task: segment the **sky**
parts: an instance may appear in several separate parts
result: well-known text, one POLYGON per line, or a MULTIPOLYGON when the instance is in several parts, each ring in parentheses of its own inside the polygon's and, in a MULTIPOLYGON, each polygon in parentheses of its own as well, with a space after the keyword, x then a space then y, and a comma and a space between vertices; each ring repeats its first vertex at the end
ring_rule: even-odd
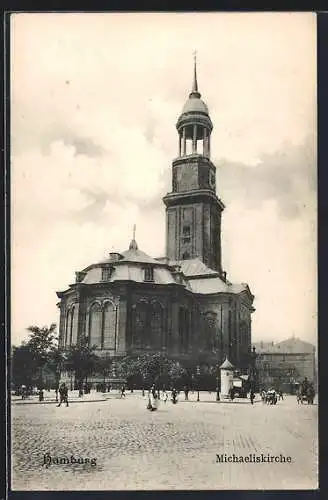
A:
POLYGON ((191 89, 193 69, 193 52, 197 51, 198 86, 214 124, 211 142, 212 160, 217 167, 217 191, 225 206, 222 231, 223 265, 231 282, 247 282, 255 296, 252 329, 252 340, 281 340, 294 336, 316 344, 317 334, 317 289, 316 242, 317 235, 316 166, 316 19, 313 13, 246 13, 30 14, 21 13, 11 17, 11 288, 12 342, 16 344, 27 338, 27 326, 59 323, 56 291, 66 289, 75 279, 75 272, 103 259, 112 251, 123 251, 128 248, 135 223, 138 247, 155 258, 165 254, 165 208, 161 198, 171 189, 171 163, 178 153, 178 139, 175 124, 191 89))

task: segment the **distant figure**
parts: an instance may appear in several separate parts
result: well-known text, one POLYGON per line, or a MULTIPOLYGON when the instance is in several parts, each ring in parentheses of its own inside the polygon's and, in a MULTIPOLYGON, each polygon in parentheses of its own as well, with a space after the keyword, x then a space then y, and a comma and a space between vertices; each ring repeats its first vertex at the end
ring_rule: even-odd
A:
POLYGON ((43 389, 40 389, 39 392, 39 402, 42 402, 44 399, 44 393, 43 389))
POLYGON ((177 403, 177 396, 178 394, 176 389, 174 388, 173 387, 171 395, 172 397, 172 403, 175 404, 177 403))
POLYGON ((233 387, 232 387, 229 392, 230 393, 230 397, 231 401, 233 401, 235 397, 235 391, 233 387))
POLYGON ((56 402, 58 402, 58 387, 56 387, 55 390, 55 394, 56 402))
POLYGON ((185 400, 188 401, 188 397, 189 391, 188 387, 185 387, 184 391, 185 395, 185 400))
POLYGON ((251 389, 250 392, 250 400, 252 405, 254 404, 255 394, 253 389, 251 389))
POLYGON ((61 406, 61 403, 66 403, 67 408, 69 406, 68 401, 68 389, 65 384, 66 383, 62 383, 59 389, 59 404, 56 406, 59 407, 61 406))
POLYGON ((84 393, 83 390, 83 386, 81 383, 79 386, 79 392, 78 397, 82 397, 84 393))
POLYGON ((125 393, 126 390, 124 384, 121 389, 121 398, 125 398, 126 394, 125 393))
POLYGON ((22 400, 26 399, 27 397, 27 387, 24 385, 22 385, 21 388, 21 392, 22 400))
POLYGON ((217 387, 216 392, 216 401, 220 401, 220 391, 219 387, 217 387))
POLYGON ((150 390, 149 392, 147 409, 148 409, 151 411, 155 411, 158 409, 159 403, 158 391, 155 389, 155 385, 153 385, 150 390))
POLYGON ((165 389, 163 392, 163 399, 164 403, 166 403, 168 399, 168 395, 165 389))
POLYGON ((284 400, 283 394, 282 390, 279 390, 278 393, 278 399, 284 400))

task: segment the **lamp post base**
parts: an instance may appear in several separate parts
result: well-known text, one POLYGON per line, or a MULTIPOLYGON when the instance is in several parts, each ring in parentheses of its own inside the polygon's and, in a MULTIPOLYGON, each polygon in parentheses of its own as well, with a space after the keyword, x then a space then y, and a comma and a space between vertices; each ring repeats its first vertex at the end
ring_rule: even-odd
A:
POLYGON ((199 389, 197 392, 197 402, 201 401, 200 400, 199 393, 199 389))

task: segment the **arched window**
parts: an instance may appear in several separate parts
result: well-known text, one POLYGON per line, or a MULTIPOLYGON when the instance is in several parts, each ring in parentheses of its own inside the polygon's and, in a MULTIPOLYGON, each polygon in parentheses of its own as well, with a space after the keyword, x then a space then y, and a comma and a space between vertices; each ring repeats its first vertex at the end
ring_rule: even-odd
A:
POLYGON ((189 344, 189 313, 187 309, 183 307, 180 307, 179 312, 179 336, 180 352, 186 353, 188 352, 189 344))
POLYGON ((210 311, 205 314, 205 332, 206 346, 207 350, 212 351, 217 351, 219 347, 219 340, 218 336, 219 334, 217 322, 217 313, 210 311))
POLYGON ((70 323, 70 311, 69 309, 66 313, 65 326, 64 343, 64 344, 65 349, 68 345, 69 341, 70 323))
POLYGON ((103 339, 103 349, 115 349, 115 342, 116 320, 116 309, 111 302, 107 302, 104 307, 104 316, 103 339))
POLYGON ((152 303, 151 318, 151 322, 150 326, 151 330, 151 343, 152 347, 159 349, 162 347, 163 327, 163 309, 160 303, 156 302, 152 303))
POLYGON ((73 335, 74 313, 75 309, 74 306, 71 310, 70 315, 70 321, 69 342, 70 347, 73 343, 73 335))
POLYGON ((101 308, 99 304, 95 304, 90 308, 89 317, 89 345, 91 346, 96 345, 99 349, 101 346, 102 334, 101 329, 102 313, 101 308))
POLYGON ((148 333, 148 304, 144 302, 138 302, 133 308, 132 341, 132 346, 138 348, 146 347, 149 343, 148 338, 149 338, 148 333))

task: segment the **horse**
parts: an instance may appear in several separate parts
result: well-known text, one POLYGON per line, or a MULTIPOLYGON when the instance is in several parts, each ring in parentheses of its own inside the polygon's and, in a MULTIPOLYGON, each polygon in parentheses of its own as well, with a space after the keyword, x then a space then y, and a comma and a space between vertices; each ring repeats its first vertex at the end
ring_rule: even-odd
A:
POLYGON ((298 404, 302 404, 305 402, 307 402, 309 404, 313 405, 315 394, 314 388, 310 386, 305 391, 301 391, 301 389, 297 394, 297 400, 298 404))

